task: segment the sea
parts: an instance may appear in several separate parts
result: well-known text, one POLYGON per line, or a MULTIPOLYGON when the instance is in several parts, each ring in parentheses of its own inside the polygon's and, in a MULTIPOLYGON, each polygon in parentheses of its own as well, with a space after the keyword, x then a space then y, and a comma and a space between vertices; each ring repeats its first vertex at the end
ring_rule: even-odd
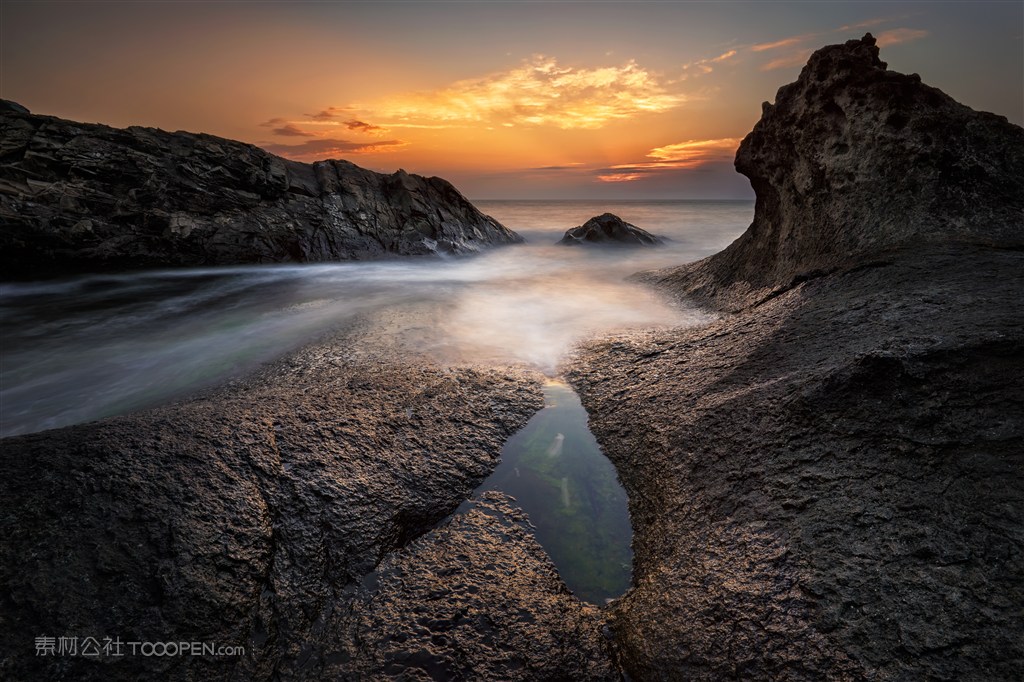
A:
POLYGON ((390 306, 430 305, 433 323, 410 332, 423 334, 422 348, 442 362, 523 363, 556 378, 565 355, 581 340, 624 329, 699 324, 708 317, 696 308, 672 302, 626 279, 631 273, 695 261, 721 250, 745 230, 753 216, 753 201, 475 201, 480 209, 526 238, 525 244, 492 249, 474 256, 339 263, 180 269, 80 276, 58 280, 0 284, 0 436, 23 434, 84 422, 156 406, 218 384, 278 358, 362 314, 390 306), (556 246, 565 231, 607 211, 669 241, 663 248, 614 249, 556 246))

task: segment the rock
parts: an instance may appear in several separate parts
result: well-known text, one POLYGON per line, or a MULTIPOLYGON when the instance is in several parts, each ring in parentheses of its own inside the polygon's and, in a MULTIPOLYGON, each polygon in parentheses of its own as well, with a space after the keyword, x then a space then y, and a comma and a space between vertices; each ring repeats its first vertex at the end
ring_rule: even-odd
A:
POLYGON ((329 678, 377 679, 382 671, 401 671, 403 679, 468 680, 620 680, 620 676, 612 661, 610 643, 601 632, 606 623, 598 608, 578 601, 565 587, 551 562, 534 537, 534 529, 511 497, 488 491, 466 511, 387 558, 362 583, 341 625, 343 646, 334 658, 339 663, 324 670, 329 678))
MULTIPOLYGON (((542 404, 538 377, 513 370, 439 367, 405 352, 394 351, 372 325, 310 347, 246 379, 184 402, 128 416, 2 440, 5 472, 0 481, 4 512, 0 519, 0 637, 0 676, 4 679, 291 679, 317 676, 347 644, 348 609, 362 581, 384 557, 426 531, 456 508, 497 464, 501 446, 542 404), (118 638, 123 642, 206 642, 246 648, 243 656, 36 657, 34 641, 38 636, 118 638)), ((521 558, 523 573, 505 579, 502 571, 485 572, 488 594, 504 591, 507 602, 477 609, 508 620, 507 642, 531 646, 515 659, 565 670, 568 644, 549 654, 540 646, 561 635, 572 637, 594 617, 557 586, 551 570, 523 530, 510 521, 470 538, 474 557, 510 553, 521 558), (576 618, 572 625, 530 626, 514 607, 525 611, 576 618), (517 538, 506 546, 500 535, 507 532, 517 538)), ((395 674, 376 668, 372 680, 395 674)))
POLYGON ((522 241, 518 235, 478 211, 448 181, 398 172, 389 176, 366 170, 345 161, 332 160, 306 164, 282 159, 254 146, 207 135, 134 127, 123 130, 30 114, 19 105, 7 101, 0 110, 0 261, 5 279, 25 279, 92 271, 156 267, 291 262, 317 262, 442 253, 465 254, 488 246, 522 241), (91 221, 91 230, 71 229, 85 220, 91 221))
POLYGON ((609 212, 589 219, 584 225, 569 229, 557 244, 562 245, 596 244, 620 246, 658 246, 664 243, 661 239, 632 224, 625 222, 609 212))
POLYGON ((809 277, 868 264, 896 249, 917 249, 932 244, 956 243, 1021 248, 1024 244, 1024 197, 1019 179, 1024 175, 1024 131, 1000 116, 972 110, 914 76, 888 71, 870 34, 861 39, 823 48, 812 55, 796 82, 779 88, 774 104, 764 104, 762 117, 737 150, 736 169, 749 178, 757 196, 754 221, 747 231, 724 251, 699 262, 643 275, 644 279, 715 307, 733 310, 750 305, 809 277))
POLYGON ((913 78, 883 71, 871 37, 816 52, 796 83, 785 87, 739 150, 737 162, 757 191, 756 219, 747 233, 720 255, 647 278, 671 292, 733 311, 707 327, 638 333, 593 343, 581 350, 567 374, 589 412, 591 429, 617 468, 631 499, 635 587, 608 611, 619 661, 632 679, 1017 679, 1024 656, 1024 468, 1024 353, 1024 253, 1020 249, 1021 130, 992 115, 971 112, 913 78), (840 168, 855 173, 849 185, 841 182, 840 168))

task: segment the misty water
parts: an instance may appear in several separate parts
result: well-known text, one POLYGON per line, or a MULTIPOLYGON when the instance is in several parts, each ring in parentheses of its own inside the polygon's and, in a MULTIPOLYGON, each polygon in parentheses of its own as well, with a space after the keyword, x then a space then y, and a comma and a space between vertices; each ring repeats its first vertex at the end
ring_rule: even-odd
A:
POLYGON ((16 435, 88 421, 158 405, 217 384, 295 349, 364 313, 392 306, 429 305, 434 323, 404 332, 418 347, 443 362, 522 362, 555 376, 559 362, 576 341, 618 329, 693 324, 705 320, 700 312, 670 304, 643 287, 623 281, 633 272, 692 261, 720 250, 743 231, 752 217, 753 202, 478 202, 477 206, 527 238, 527 244, 495 249, 472 257, 329 264, 186 269, 78 277, 59 281, 0 284, 0 436, 16 435), (673 241, 663 249, 609 250, 554 246, 564 231, 606 211, 673 241))
MULTIPOLYGON (((184 269, 76 277, 58 281, 0 284, 0 435, 9 436, 74 424, 155 406, 222 383, 328 334, 366 313, 419 309, 423 314, 391 314, 388 331, 440 363, 520 363, 556 377, 560 362, 578 341, 623 329, 702 324, 709 318, 695 309, 670 302, 624 278, 637 271, 690 262, 720 250, 744 230, 752 218, 753 202, 476 202, 481 209, 526 237, 526 244, 494 249, 472 257, 408 259, 360 263, 184 269), (660 249, 613 249, 555 246, 564 231, 606 211, 672 241, 660 249)), ((504 445, 501 464, 482 487, 512 494, 528 514, 538 537, 568 585, 582 598, 599 604, 622 593, 630 585, 631 535, 626 495, 587 426, 587 415, 571 387, 553 380, 544 389, 546 406, 504 445)))

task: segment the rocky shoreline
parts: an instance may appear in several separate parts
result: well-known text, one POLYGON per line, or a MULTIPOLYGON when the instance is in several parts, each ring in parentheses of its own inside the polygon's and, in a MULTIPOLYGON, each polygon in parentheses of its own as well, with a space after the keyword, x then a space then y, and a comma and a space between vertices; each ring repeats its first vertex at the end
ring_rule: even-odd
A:
POLYGON ((737 168, 750 177, 758 195, 753 226, 724 252, 694 264, 640 276, 663 290, 727 314, 706 328, 642 334, 591 343, 577 355, 568 374, 590 414, 592 430, 617 468, 630 496, 634 532, 634 589, 608 611, 620 662, 633 679, 1017 679, 1022 671, 1024 619, 1024 291, 1024 131, 991 114, 974 113, 912 77, 886 71, 871 36, 815 52, 796 83, 785 87, 737 152, 737 168), (923 155, 924 137, 933 143, 933 157, 923 155))
POLYGON ((0 266, 6 279, 36 279, 77 273, 162 267, 377 259, 396 256, 473 253, 489 246, 521 242, 522 238, 479 211, 446 180, 398 172, 386 175, 333 159, 309 164, 287 160, 248 144, 209 135, 135 127, 119 129, 37 115, 12 102, 0 101, 0 266))
POLYGON ((913 77, 888 72, 871 36, 815 52, 796 83, 782 88, 736 156, 758 195, 754 223, 730 248, 704 261, 640 276, 674 296, 698 300, 721 317, 706 327, 642 332, 593 341, 580 349, 565 368, 591 416, 590 425, 629 493, 634 535, 634 588, 602 610, 579 602, 565 587, 511 498, 490 493, 466 513, 444 520, 493 468, 502 443, 541 406, 540 376, 518 367, 440 366, 390 333, 393 311, 381 311, 248 377, 176 404, 89 424, 4 439, 0 531, 0 677, 88 679, 622 679, 1017 679, 1024 659, 1024 452, 1024 225, 1024 131, 993 115, 973 112, 913 77), (210 641, 246 647, 242 657, 33 657, 33 638, 48 634, 170 641, 210 641))

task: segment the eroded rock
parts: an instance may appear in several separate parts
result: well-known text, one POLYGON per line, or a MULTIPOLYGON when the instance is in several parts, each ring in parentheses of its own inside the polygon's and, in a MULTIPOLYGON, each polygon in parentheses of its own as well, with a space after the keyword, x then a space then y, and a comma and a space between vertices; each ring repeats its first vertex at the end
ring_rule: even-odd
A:
POLYGON ((662 239, 636 226, 626 222, 612 213, 605 213, 590 219, 582 225, 568 230, 563 237, 557 244, 562 245, 576 245, 593 244, 623 246, 658 246, 664 243, 662 239))
POLYGON ((1020 248, 1024 243, 1024 194, 1020 180, 1024 175, 1024 131, 1001 116, 969 109, 939 90, 923 84, 918 76, 888 71, 870 34, 861 39, 823 48, 812 55, 797 81, 779 89, 774 104, 764 103, 762 118, 739 146, 735 168, 749 178, 757 196, 754 221, 747 231, 724 251, 699 262, 643 275, 645 279, 712 306, 732 310, 751 304, 804 279, 885 259, 889 250, 952 243, 1020 248))
POLYGON ((797 82, 783 88, 736 156, 758 194, 754 224, 722 254, 647 277, 669 291, 735 312, 704 328, 632 334, 591 344, 576 357, 568 376, 591 415, 591 429, 617 467, 631 500, 635 587, 609 610, 620 660, 633 679, 1016 679, 1024 656, 1024 450, 1024 256, 1021 252, 1022 131, 999 117, 973 112, 913 78, 883 70, 871 37, 815 52, 797 82))
POLYGON ((351 260, 438 253, 470 253, 488 246, 522 241, 518 235, 478 211, 448 181, 400 172, 390 175, 379 174, 337 159, 306 164, 279 158, 255 146, 207 135, 136 127, 119 129, 31 114, 12 102, 0 108, 0 263, 5 279, 24 279, 91 271, 156 267, 351 260))
POLYGON ((363 580, 342 621, 342 660, 326 673, 361 679, 377 679, 383 670, 398 673, 405 679, 466 680, 620 680, 620 676, 612 662, 610 644, 604 633, 605 619, 596 607, 581 602, 568 591, 545 552, 536 541, 533 527, 511 497, 488 491, 467 510, 384 560, 373 574, 363 580))
MULTIPOLYGON (((306 349, 248 378, 188 401, 137 414, 2 440, 4 474, 0 479, 4 511, 0 521, 0 627, 0 677, 7 679, 306 679, 320 676, 342 643, 330 638, 355 587, 384 557, 434 525, 459 504, 495 467, 503 443, 542 405, 538 377, 513 370, 438 367, 420 357, 396 352, 377 334, 356 330, 306 349), (148 642, 208 642, 246 648, 243 656, 98 657, 35 655, 34 638, 46 635, 148 642)), ((530 604, 532 596, 523 592, 516 603, 530 604)))

